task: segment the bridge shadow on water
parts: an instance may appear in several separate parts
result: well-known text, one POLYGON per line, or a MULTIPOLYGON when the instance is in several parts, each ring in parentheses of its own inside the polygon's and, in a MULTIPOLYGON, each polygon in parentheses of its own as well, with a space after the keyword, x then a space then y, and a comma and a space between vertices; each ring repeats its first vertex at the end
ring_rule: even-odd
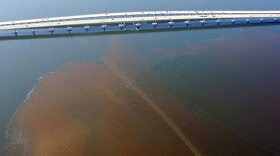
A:
POLYGON ((0 41, 11 40, 24 40, 41 39, 56 38, 77 37, 97 36, 104 35, 119 35, 143 33, 155 33, 160 32, 177 31, 175 32, 182 31, 190 31, 212 29, 227 29, 231 28, 248 27, 262 27, 267 26, 280 25, 280 23, 269 22, 267 23, 258 23, 242 24, 220 25, 216 25, 206 26, 208 25, 203 26, 183 27, 164 28, 148 29, 142 29, 136 30, 138 29, 133 30, 121 31, 122 30, 116 31, 109 31, 89 32, 85 32, 56 34, 44 34, 20 36, 0 36, 0 41))

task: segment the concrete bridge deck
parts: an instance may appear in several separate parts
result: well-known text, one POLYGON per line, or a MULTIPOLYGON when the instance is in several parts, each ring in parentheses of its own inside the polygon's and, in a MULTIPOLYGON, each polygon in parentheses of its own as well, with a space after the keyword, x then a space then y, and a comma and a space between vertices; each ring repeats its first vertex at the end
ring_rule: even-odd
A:
POLYGON ((256 18, 280 18, 280 11, 156 11, 152 12, 135 12, 119 13, 99 14, 72 16, 60 17, 48 18, 25 20, 4 22, 0 22, 0 30, 8 30, 38 28, 55 27, 70 26, 93 25, 116 24, 124 23, 147 22, 156 22, 172 21, 195 20, 220 19, 225 19, 256 18))
MULTIPOLYGON (((176 28, 176 24, 181 23, 180 28, 183 24, 188 26, 194 23, 199 23, 203 26, 207 26, 207 24, 212 22, 212 25, 219 25, 225 21, 229 22, 230 21, 232 25, 236 24, 240 21, 246 21, 242 24, 250 24, 251 21, 256 24, 265 23, 278 23, 280 20, 280 10, 278 11, 159 11, 137 12, 111 13, 100 14, 96 14, 73 16, 57 17, 36 19, 24 20, 11 21, 5 22, 0 22, 0 32, 8 32, 14 36, 18 36, 20 31, 28 31, 30 35, 36 35, 40 30, 44 30, 49 34, 53 34, 59 30, 65 30, 64 33, 74 32, 73 30, 77 27, 82 28, 84 32, 88 32, 94 29, 104 30, 109 30, 109 28, 115 28, 110 30, 118 31, 135 29, 138 30, 144 28, 143 26, 146 25, 146 28, 154 29, 159 27, 165 24, 165 28, 176 28), (13 31, 12 33, 9 31, 13 31)), ((0 35, 0 37, 4 35, 0 35)))

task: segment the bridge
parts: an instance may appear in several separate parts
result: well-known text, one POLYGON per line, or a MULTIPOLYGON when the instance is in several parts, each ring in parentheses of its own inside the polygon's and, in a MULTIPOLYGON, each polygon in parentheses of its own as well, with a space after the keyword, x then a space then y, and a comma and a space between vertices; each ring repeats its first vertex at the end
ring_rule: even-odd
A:
POLYGON ((112 13, 96 14, 72 16, 58 17, 14 21, 0 22, 0 37, 17 37, 50 35, 73 34, 104 33, 105 32, 119 32, 136 31, 172 29, 185 29, 201 27, 212 27, 237 26, 267 24, 280 24, 280 10, 275 11, 158 11, 136 12, 112 13))

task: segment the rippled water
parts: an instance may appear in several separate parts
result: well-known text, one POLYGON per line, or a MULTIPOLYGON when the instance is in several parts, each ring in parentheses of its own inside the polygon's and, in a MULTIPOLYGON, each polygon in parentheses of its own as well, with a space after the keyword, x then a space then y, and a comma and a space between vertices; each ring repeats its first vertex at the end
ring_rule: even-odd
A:
MULTIPOLYGON (((108 155, 137 155, 171 154, 182 155, 192 155, 188 146, 184 145, 176 134, 144 100, 137 93, 129 84, 120 81, 121 79, 102 62, 101 58, 107 57, 113 62, 115 67, 119 69, 157 105, 175 124, 199 151, 202 155, 279 155, 279 133, 280 128, 277 124, 280 119, 278 112, 280 111, 279 102, 280 87, 278 82, 280 65, 278 61, 280 56, 277 50, 280 34, 272 32, 269 27, 260 29, 251 28, 241 31, 237 29, 230 30, 240 33, 236 35, 226 35, 228 30, 222 30, 224 35, 220 36, 215 34, 210 41, 200 39, 197 43, 194 38, 191 45, 184 41, 181 45, 175 40, 169 40, 169 46, 156 46, 140 40, 130 40, 133 36, 122 37, 118 36, 112 36, 102 54, 94 61, 86 61, 89 63, 71 63, 56 73, 43 77, 27 102, 21 106, 13 119, 9 133, 10 142, 12 145, 24 143, 26 151, 35 155, 42 155, 46 153, 54 155, 77 155, 100 154, 106 151, 108 155), (109 150, 104 151, 105 145, 109 150), (258 38, 259 34, 263 38, 258 38), (137 49, 132 47, 142 47, 137 49), (93 149, 89 147, 97 147, 93 149)), ((171 35, 167 34, 140 34, 139 38, 153 41, 165 35, 171 35)), ((23 146, 10 146, 11 153, 21 151, 23 146)), ((180 33, 194 34, 199 32, 175 32, 174 36, 180 33)))

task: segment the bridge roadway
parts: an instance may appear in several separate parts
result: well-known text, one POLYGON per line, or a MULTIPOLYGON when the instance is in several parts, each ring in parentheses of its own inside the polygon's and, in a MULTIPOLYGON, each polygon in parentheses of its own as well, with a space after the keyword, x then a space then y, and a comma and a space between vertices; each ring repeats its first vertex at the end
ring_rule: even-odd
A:
POLYGON ((178 21, 206 20, 211 19, 211 20, 215 19, 219 20, 225 19, 260 18, 280 18, 280 11, 155 11, 151 12, 133 12, 119 13, 97 14, 88 15, 72 16, 61 17, 47 18, 38 19, 24 20, 4 22, 0 22, 0 30, 12 30, 21 29, 40 28, 55 27, 70 26, 93 25, 116 24, 124 23, 147 22, 153 22, 178 21))
POLYGON ((247 25, 251 21, 256 20, 260 23, 266 23, 268 18, 272 22, 279 23, 280 19, 280 10, 275 11, 159 11, 137 12, 111 13, 100 14, 96 14, 73 16, 57 17, 36 19, 24 20, 11 21, 5 22, 0 22, 0 33, 8 30, 13 31, 14 36, 18 36, 18 30, 27 30, 35 35, 35 31, 42 29, 49 29, 46 31, 53 35, 55 29, 59 29, 64 28, 65 32, 71 32, 73 28, 79 27, 83 29, 88 32, 94 27, 98 27, 104 30, 112 26, 120 28, 118 30, 125 30, 126 26, 133 25, 138 31, 142 25, 150 25, 155 28, 159 25, 164 23, 168 25, 172 28, 175 23, 183 23, 187 25, 190 25, 195 22, 200 23, 204 26, 208 21, 214 21, 219 24, 223 21, 227 20, 232 22, 233 24, 238 21, 242 20, 247 22, 247 25))

